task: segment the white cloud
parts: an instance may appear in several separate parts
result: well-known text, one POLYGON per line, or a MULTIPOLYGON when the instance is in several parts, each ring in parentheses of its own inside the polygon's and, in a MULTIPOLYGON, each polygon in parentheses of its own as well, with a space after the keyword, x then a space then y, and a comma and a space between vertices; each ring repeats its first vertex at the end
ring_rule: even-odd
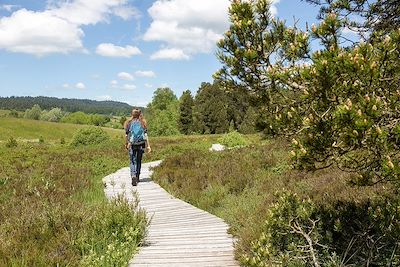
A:
POLYGON ((182 60, 186 60, 190 59, 190 56, 186 54, 183 50, 175 48, 165 48, 167 49, 162 49, 153 54, 152 54, 150 58, 153 60, 160 59, 165 59, 182 60))
POLYGON ((9 12, 12 12, 14 8, 15 9, 19 8, 19 5, 3 4, 5 5, 0 5, 0 10, 5 10, 9 12))
POLYGON ((86 87, 84 83, 80 82, 78 82, 75 86, 75 88, 80 89, 85 89, 86 87))
POLYGON ((270 11, 272 16, 276 16, 278 12, 276 5, 277 4, 281 1, 279 0, 272 0, 271 3, 270 11))
MULTIPOLYGON (((62 0, 48 0, 49 3, 44 11, 33 11, 25 9, 20 9, 14 12, 9 16, 0 17, 0 49, 4 49, 12 52, 16 52, 32 54, 39 56, 55 53, 86 52, 81 41, 85 34, 81 26, 88 25, 92 25, 102 22, 108 22, 111 16, 118 16, 127 19, 134 17, 138 14, 136 9, 128 5, 128 0, 72 0, 68 1, 62 0)), ((9 5, 2 5, 1 8, 10 11, 17 6, 9 5)))
POLYGON ((121 73, 117 73, 119 74, 117 75, 119 79, 131 81, 134 80, 134 77, 130 74, 126 72, 119 72, 121 73))
POLYGON ((343 27, 342 33, 348 35, 355 35, 359 34, 355 31, 347 27, 345 27, 344 29, 343 27))
POLYGON ((66 89, 71 87, 70 86, 68 83, 65 83, 62 85, 64 89, 65 87, 66 89))
POLYGON ((72 51, 84 51, 81 39, 84 35, 83 31, 76 25, 68 23, 64 20, 51 15, 47 12, 35 12, 24 9, 20 9, 12 14, 10 17, 2 17, 0 20, 0 48, 13 52, 19 52, 33 54, 40 56, 53 53, 68 53, 72 51))
POLYGON ((162 49, 152 56, 152 59, 166 58, 177 59, 189 59, 189 54, 202 53, 208 53, 213 50, 217 41, 222 37, 222 33, 229 27, 228 14, 229 0, 205 0, 201 1, 195 0, 173 0, 169 1, 161 0, 157 0, 148 11, 153 20, 149 28, 144 35, 144 40, 149 41, 161 41, 167 43, 167 48, 162 49), (168 58, 167 54, 172 55, 168 58))
POLYGON ((136 87, 136 86, 132 84, 124 84, 121 89, 131 91, 137 88, 136 87))
POLYGON ((153 85, 151 84, 146 83, 144 84, 146 88, 153 88, 153 85))
POLYGON ((140 11, 137 9, 133 7, 123 7, 119 6, 119 7, 114 8, 113 13, 114 11, 114 14, 122 18, 122 19, 127 20, 133 17, 137 19, 139 19, 141 16, 140 11))
POLYGON ((151 78, 156 76, 154 72, 152 71, 144 71, 138 70, 140 71, 136 71, 135 74, 136 76, 141 77, 146 77, 151 78))
POLYGON ((113 98, 109 95, 103 95, 95 97, 96 100, 101 101, 111 101, 112 99, 113 98))
POLYGON ((108 22, 110 16, 115 15, 128 19, 132 17, 132 16, 128 14, 132 14, 132 7, 126 5, 127 0, 95 0, 97 1, 89 0, 74 0, 70 1, 57 1, 48 5, 48 9, 50 13, 56 16, 64 19, 74 24, 81 25, 85 25, 96 24, 100 22, 108 22))
POLYGON ((115 44, 107 43, 103 43, 99 45, 98 44, 96 51, 97 54, 108 57, 124 57, 129 58, 134 55, 138 55, 142 53, 138 47, 129 46, 129 45, 124 47, 113 45, 115 44))
POLYGON ((91 78, 97 80, 101 78, 101 75, 97 74, 93 74, 92 76, 91 74, 91 78))

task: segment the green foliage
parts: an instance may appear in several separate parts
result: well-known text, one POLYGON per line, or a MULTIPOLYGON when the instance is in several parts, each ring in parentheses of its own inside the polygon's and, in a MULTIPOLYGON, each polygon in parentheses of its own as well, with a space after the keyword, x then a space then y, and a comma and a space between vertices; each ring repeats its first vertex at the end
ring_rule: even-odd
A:
POLYGON ((400 9, 400 3, 395 0, 382 0, 371 2, 367 0, 338 0, 334 1, 324 0, 306 0, 310 3, 320 5, 320 15, 331 12, 336 13, 343 17, 343 21, 346 27, 351 29, 355 33, 366 39, 368 38, 366 31, 382 31, 386 33, 396 30, 400 27, 400 21, 399 17, 400 9))
POLYGON ((187 91, 184 91, 180 99, 179 100, 179 129, 182 134, 190 134, 193 128, 193 112, 194 100, 191 94, 190 90, 185 90, 187 91))
POLYGON ((10 137, 7 141, 5 145, 5 146, 9 148, 16 147, 18 146, 17 140, 13 137, 10 137))
POLYGON ((19 113, 15 110, 11 110, 8 115, 9 117, 18 118, 19 117, 19 113))
POLYGON ((233 131, 223 135, 219 140, 219 142, 225 146, 230 147, 240 147, 248 145, 249 143, 243 135, 236 131, 233 131))
POLYGON ((295 108, 292 121, 301 121, 303 129, 294 142, 295 150, 294 157, 300 166, 311 168, 318 168, 333 164, 337 164, 343 169, 357 172, 354 181, 361 184, 371 184, 383 179, 398 181, 400 172, 398 146, 395 121, 400 117, 396 109, 400 99, 400 93, 392 90, 394 84, 400 82, 398 75, 400 68, 398 64, 400 45, 400 32, 396 31, 388 35, 370 39, 368 43, 361 43, 350 49, 341 48, 333 41, 339 38, 336 33, 332 35, 325 27, 339 27, 342 23, 335 14, 328 14, 320 25, 313 27, 313 35, 317 38, 326 40, 326 49, 317 52, 312 55, 313 65, 298 69, 299 76, 281 79, 287 83, 295 83, 305 88, 300 98, 304 104, 295 108), (318 97, 323 93, 325 97, 318 97))
POLYGON ((277 196, 278 200, 270 209, 260 237, 253 245, 249 256, 244 256, 243 263, 247 266, 255 267, 262 266, 321 266, 321 258, 326 257, 326 247, 320 241, 321 237, 320 232, 321 225, 320 218, 317 216, 315 204, 309 199, 305 200, 301 200, 295 195, 288 192, 284 192, 277 196))
POLYGON ((154 92, 152 102, 147 107, 151 110, 167 110, 169 105, 174 102, 177 101, 177 97, 171 89, 167 87, 163 88, 159 88, 154 92))
POLYGON ((64 115, 64 112, 59 108, 54 108, 50 110, 49 111, 43 110, 40 117, 40 120, 43 120, 53 122, 59 122, 64 115))
POLYGON ((98 114, 93 114, 91 115, 90 116, 90 123, 91 125, 100 126, 105 126, 106 123, 110 122, 110 120, 111 120, 109 116, 102 115, 98 114))
MULTIPOLYGON (((310 33, 289 27, 269 16, 269 3, 265 0, 256 1, 233 1, 230 10, 231 27, 219 43, 218 57, 224 65, 216 76, 227 89, 234 88, 236 84, 243 87, 259 102, 257 126, 270 134, 293 135, 294 150, 292 154, 299 167, 310 169, 324 168, 333 164, 356 174, 353 181, 360 184, 369 185, 384 179, 400 182, 400 156, 396 125, 400 115, 397 109, 400 98, 400 92, 393 90, 400 82, 398 58, 400 57, 400 33, 397 28, 392 30, 378 31, 376 27, 366 24, 369 35, 364 37, 365 41, 346 47, 342 35, 344 27, 350 26, 347 12, 353 15, 361 15, 373 13, 376 5, 366 5, 367 1, 310 1, 314 3, 326 2, 320 14, 321 22, 317 25, 312 25, 310 33), (323 44, 320 50, 310 52, 309 45, 311 38, 323 44)), ((387 11, 381 9, 383 16, 396 9, 398 5, 387 1, 377 3, 390 6, 387 11)))
POLYGON ((101 144, 109 140, 110 136, 102 129, 98 127, 90 127, 88 128, 80 129, 74 136, 70 144, 72 146, 79 146, 96 145, 101 144))
POLYGON ((110 117, 104 115, 96 114, 86 114, 82 112, 78 111, 80 112, 76 112, 68 114, 61 119, 61 122, 67 123, 82 124, 92 125, 99 126, 105 126, 106 123, 110 122, 110 117))
POLYGON ((147 219, 143 210, 138 211, 136 214, 131 211, 138 210, 138 202, 131 204, 121 196, 109 203, 105 207, 98 210, 93 217, 88 220, 89 229, 84 234, 81 241, 78 245, 84 256, 80 263, 81 266, 126 266, 131 258, 133 253, 136 251, 139 244, 144 237, 147 224, 147 219))
POLYGON ((43 136, 40 136, 38 140, 39 142, 39 143, 43 144, 45 142, 43 136))
POLYGON ((31 109, 27 109, 24 114, 24 118, 29 119, 35 120, 39 120, 42 112, 41 107, 39 105, 35 104, 31 109))
POLYGON ((195 104, 193 112, 194 119, 194 131, 199 133, 206 134, 218 134, 228 132, 229 128, 228 113, 228 109, 227 96, 220 87, 216 83, 212 84, 208 83, 202 83, 197 93, 195 100, 195 104))
POLYGON ((152 114, 149 121, 148 129, 150 136, 165 136, 178 135, 180 134, 177 121, 178 117, 178 103, 176 102, 170 104, 166 110, 152 110, 152 114))
POLYGON ((214 76, 227 90, 231 91, 237 88, 245 89, 251 101, 257 108, 257 113, 259 117, 258 127, 270 134, 275 134, 277 131, 273 122, 277 111, 283 106, 285 106, 287 97, 281 97, 285 94, 280 85, 275 78, 269 76, 270 68, 273 64, 286 66, 292 62, 302 57, 309 49, 307 35, 300 32, 296 29, 285 27, 284 23, 274 18, 272 18, 269 11, 270 7, 270 1, 266 0, 260 0, 256 1, 233 1, 229 10, 231 24, 229 30, 225 33, 224 38, 219 41, 218 46, 219 49, 217 55, 223 66, 214 76))
POLYGON ((87 125, 91 124, 90 117, 89 115, 84 113, 84 112, 79 111, 77 112, 76 112, 68 114, 61 119, 61 122, 65 123, 82 124, 87 124, 87 125))
POLYGON ((148 106, 147 113, 148 111, 148 131, 151 136, 163 136, 176 135, 180 134, 178 127, 179 109, 179 102, 171 89, 167 88, 158 88, 154 93, 153 100, 148 106))
POLYGON ((128 119, 126 118, 128 117, 122 116, 119 121, 121 127, 122 126, 123 127, 125 123, 125 121, 128 119))
POLYGON ((256 133, 256 126, 257 116, 256 109, 253 107, 248 107, 248 109, 246 110, 244 118, 238 128, 238 131, 243 134, 251 134, 256 133))

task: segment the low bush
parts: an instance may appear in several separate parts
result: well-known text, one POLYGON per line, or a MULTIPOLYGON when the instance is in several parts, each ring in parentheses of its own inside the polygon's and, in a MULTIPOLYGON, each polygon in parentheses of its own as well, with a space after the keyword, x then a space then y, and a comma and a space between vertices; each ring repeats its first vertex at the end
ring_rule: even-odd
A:
POLYGON ((120 196, 96 211, 95 215, 90 218, 88 223, 89 227, 78 240, 78 245, 84 256, 80 264, 82 266, 126 266, 144 237, 146 232, 147 220, 143 209, 135 213, 131 212, 138 210, 138 202, 130 203, 121 196, 120 196))
POLYGON ((223 135, 219 140, 220 143, 228 147, 236 147, 245 146, 249 144, 248 140, 241 134, 240 133, 236 131, 233 131, 223 135))
POLYGON ((6 147, 8 148, 17 147, 18 144, 16 139, 12 137, 10 137, 5 144, 6 147))
POLYGON ((79 146, 84 145, 82 146, 91 145, 95 145, 103 143, 109 140, 110 136, 102 129, 98 127, 87 127, 89 128, 80 129, 74 136, 71 143, 71 146, 79 146))

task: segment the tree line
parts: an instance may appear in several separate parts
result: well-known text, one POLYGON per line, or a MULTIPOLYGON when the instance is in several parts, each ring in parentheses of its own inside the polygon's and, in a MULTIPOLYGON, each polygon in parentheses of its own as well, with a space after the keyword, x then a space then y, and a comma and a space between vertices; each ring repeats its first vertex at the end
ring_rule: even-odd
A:
POLYGON ((190 90, 185 90, 179 99, 170 88, 158 88, 154 93, 152 101, 147 107, 145 112, 149 122, 149 131, 152 135, 156 135, 199 134, 215 134, 226 133, 230 131, 238 131, 242 133, 252 133, 256 132, 256 111, 251 105, 247 96, 243 91, 243 88, 238 88, 236 91, 226 92, 221 84, 214 82, 213 83, 203 82, 194 96, 190 90))
POLYGON ((59 99, 59 98, 39 96, 40 97, 28 97, 30 96, 18 97, 13 96, 11 97, 0 97, 0 109, 23 111, 27 109, 31 109, 34 105, 38 105, 42 108, 48 110, 57 107, 61 109, 66 112, 75 112, 80 111, 86 113, 125 116, 127 114, 129 114, 134 107, 130 106, 129 104, 120 102, 112 101, 97 101, 85 99, 69 99, 65 98, 59 99))

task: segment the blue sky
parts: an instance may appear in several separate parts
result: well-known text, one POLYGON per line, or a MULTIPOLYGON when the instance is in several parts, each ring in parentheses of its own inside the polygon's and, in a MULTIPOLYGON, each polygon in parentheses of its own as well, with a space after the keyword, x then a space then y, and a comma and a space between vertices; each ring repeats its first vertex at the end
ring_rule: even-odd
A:
MULTIPOLYGON (((154 90, 160 87, 168 86, 179 96, 188 89, 195 93, 202 82, 212 82, 211 75, 221 67, 215 56, 215 43, 229 25, 227 14, 229 0, 71 0, 50 0, 46 1, 28 0, 0 0, 0 96, 46 96, 101 100, 113 100, 125 102, 134 105, 144 106, 151 101, 154 90)), ((299 0, 281 0, 274 2, 273 11, 279 18, 287 20, 288 24, 293 24, 293 17, 299 20, 298 26, 304 27, 306 22, 313 23, 317 15, 317 8, 299 0)))

